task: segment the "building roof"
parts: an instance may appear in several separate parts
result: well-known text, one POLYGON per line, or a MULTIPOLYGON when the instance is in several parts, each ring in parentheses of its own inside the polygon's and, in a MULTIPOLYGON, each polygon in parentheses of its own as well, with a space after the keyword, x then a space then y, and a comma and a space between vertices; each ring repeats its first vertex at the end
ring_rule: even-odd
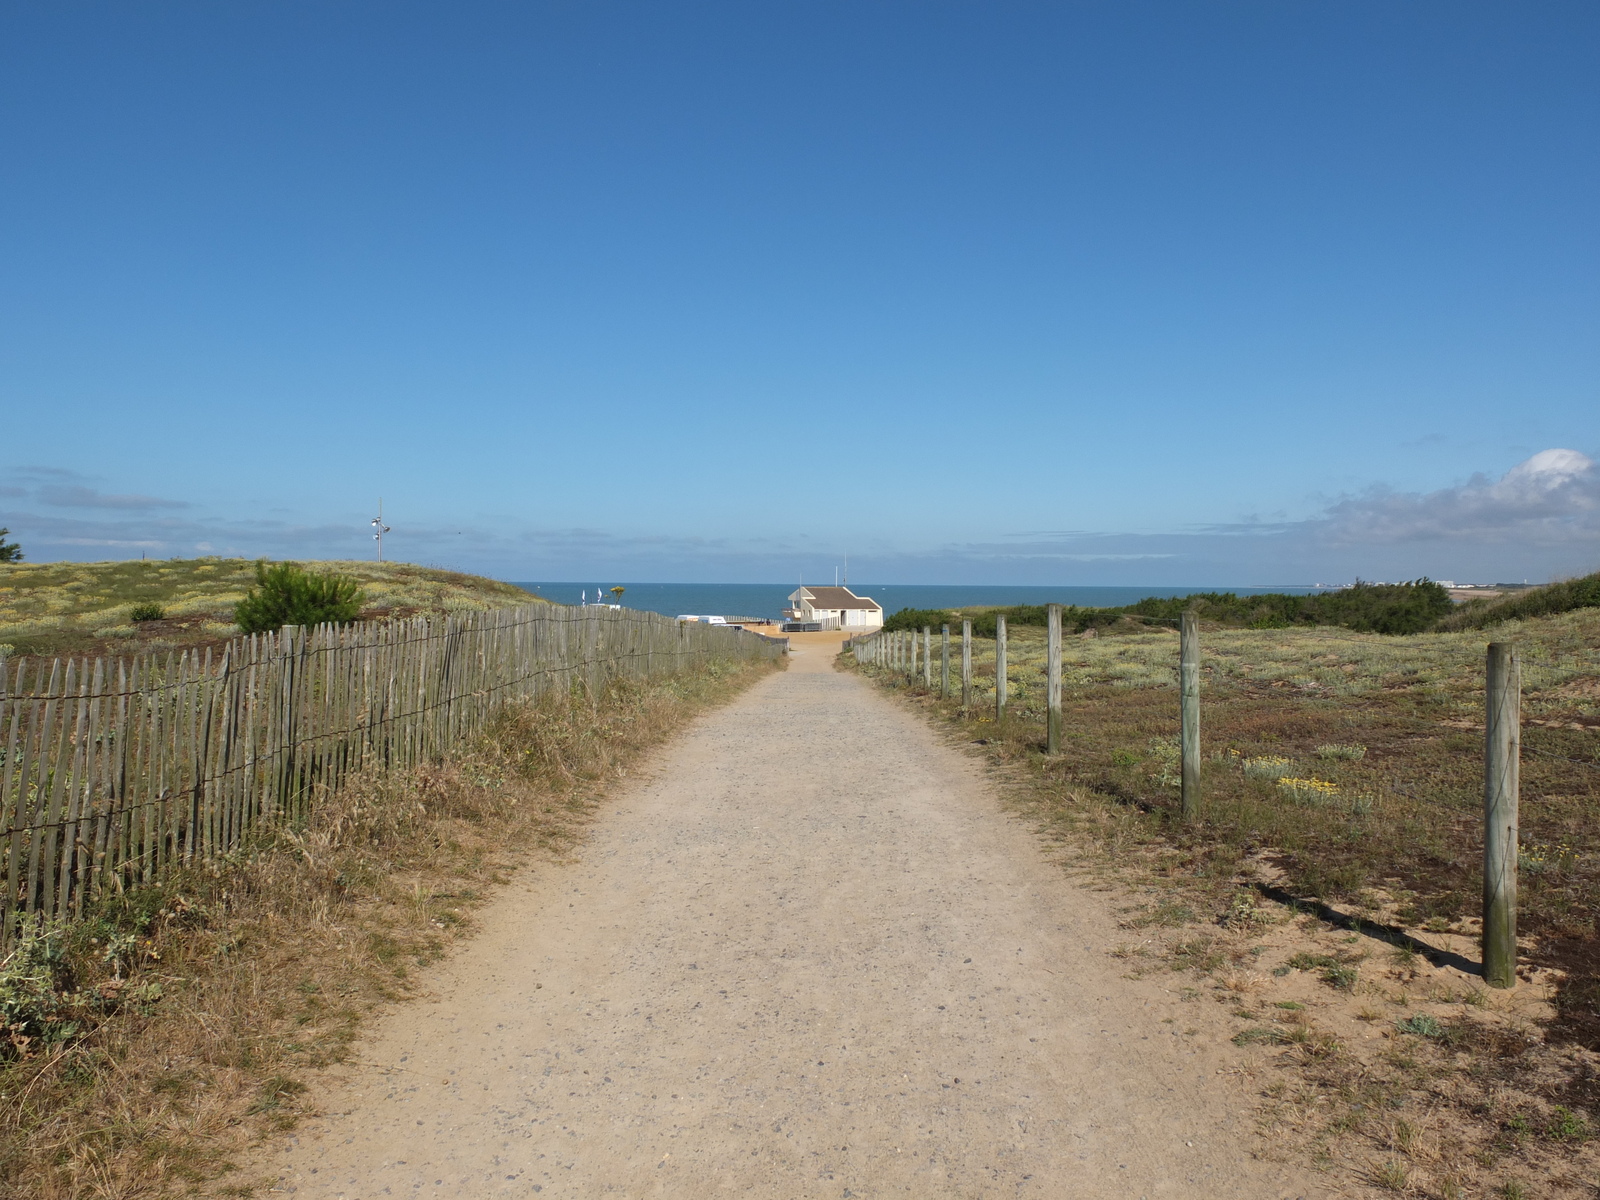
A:
POLYGON ((813 608, 828 610, 874 609, 881 608, 870 597, 858 597, 846 587, 832 586, 821 586, 817 587, 803 587, 799 590, 809 598, 813 608))

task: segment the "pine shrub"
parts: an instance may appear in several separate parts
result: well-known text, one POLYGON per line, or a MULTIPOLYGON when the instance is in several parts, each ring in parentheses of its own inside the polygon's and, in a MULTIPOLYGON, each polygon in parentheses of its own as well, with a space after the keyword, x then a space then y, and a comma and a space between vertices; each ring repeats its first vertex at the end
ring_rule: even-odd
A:
POLYGON ((309 626, 326 623, 348 623, 357 617, 364 597, 355 579, 335 574, 312 574, 291 561, 270 566, 258 561, 256 565, 257 586, 235 605, 235 621, 244 633, 268 632, 289 625, 309 626))

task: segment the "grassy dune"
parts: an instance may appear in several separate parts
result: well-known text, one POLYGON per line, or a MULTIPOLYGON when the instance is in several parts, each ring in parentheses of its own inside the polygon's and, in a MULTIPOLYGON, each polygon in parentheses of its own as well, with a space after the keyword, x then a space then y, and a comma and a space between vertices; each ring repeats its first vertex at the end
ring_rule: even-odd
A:
MULTIPOLYGON (((239 632, 233 623, 232 608, 254 582, 253 560, 206 558, 191 560, 127 561, 96 563, 29 563, 0 565, 0 646, 4 655, 126 654, 139 649, 171 649, 224 640, 239 632), (133 622, 133 608, 141 603, 161 605, 164 615, 160 620, 133 622)), ((400 563, 338 561, 306 564, 310 570, 336 571, 359 580, 367 599, 363 617, 460 610, 477 610, 543 601, 519 588, 486 578, 400 563)))

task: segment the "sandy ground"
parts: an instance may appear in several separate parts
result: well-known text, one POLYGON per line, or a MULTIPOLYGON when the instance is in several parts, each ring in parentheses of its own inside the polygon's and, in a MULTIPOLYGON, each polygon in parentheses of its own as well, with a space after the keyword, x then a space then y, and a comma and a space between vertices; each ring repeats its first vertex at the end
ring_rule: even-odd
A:
POLYGON ((430 996, 392 1011, 354 1064, 310 1093, 322 1114, 265 1150, 248 1174, 277 1177, 276 1190, 307 1197, 995 1197, 1320 1197, 1331 1193, 1311 1172, 1256 1156, 1271 1151, 1252 1130, 1254 1092, 1217 1004, 1180 999, 1183 976, 1130 980, 1107 949, 1122 940, 1110 897, 1067 881, 1023 823, 1004 814, 980 767, 867 684, 830 668, 837 634, 797 639, 792 666, 698 723, 598 820, 574 864, 531 872, 484 912, 481 932, 430 978, 430 996))

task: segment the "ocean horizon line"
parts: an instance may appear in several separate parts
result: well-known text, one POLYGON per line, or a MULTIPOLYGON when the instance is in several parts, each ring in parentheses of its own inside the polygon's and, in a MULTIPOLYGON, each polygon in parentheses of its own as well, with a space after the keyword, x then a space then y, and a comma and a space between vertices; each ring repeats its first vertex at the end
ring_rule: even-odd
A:
MULTIPOLYGON (((889 615, 904 608, 950 609, 1060 603, 1086 607, 1121 607, 1148 597, 1170 598, 1208 592, 1308 594, 1344 585, 1148 585, 906 584, 861 583, 849 585, 856 594, 874 599, 889 615)), ((715 615, 780 620, 789 595, 800 585, 793 583, 723 584, 707 583, 540 581, 506 580, 532 594, 563 604, 603 602, 669 615, 715 615)))

